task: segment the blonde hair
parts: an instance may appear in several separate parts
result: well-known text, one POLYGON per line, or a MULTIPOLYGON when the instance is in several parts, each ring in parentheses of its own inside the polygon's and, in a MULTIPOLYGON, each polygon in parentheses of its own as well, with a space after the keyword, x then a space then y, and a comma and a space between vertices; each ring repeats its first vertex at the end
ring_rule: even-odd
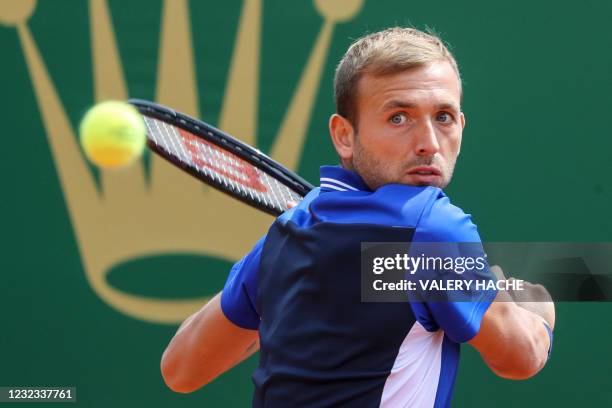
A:
POLYGON ((337 113, 346 118, 355 126, 357 125, 357 110, 356 103, 359 79, 366 73, 378 76, 390 75, 428 64, 433 62, 448 61, 456 72, 461 84, 461 78, 455 58, 440 38, 432 33, 428 33, 412 28, 393 27, 361 37, 350 46, 337 67, 334 80, 334 93, 337 113))

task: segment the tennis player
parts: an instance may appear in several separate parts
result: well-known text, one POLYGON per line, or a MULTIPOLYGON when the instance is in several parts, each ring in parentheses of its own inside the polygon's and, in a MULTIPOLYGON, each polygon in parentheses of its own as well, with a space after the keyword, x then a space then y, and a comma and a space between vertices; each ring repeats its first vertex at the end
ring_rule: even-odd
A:
MULTIPOLYGON (((168 386, 176 392, 193 392, 260 349, 260 362, 252 377, 255 385, 253 407, 443 407, 450 406, 462 342, 475 347, 492 371, 505 378, 524 379, 535 375, 546 363, 551 347, 555 315, 553 302, 513 302, 506 291, 469 289, 466 301, 361 302, 360 242, 482 242, 471 217, 452 204, 442 189, 450 182, 461 145, 465 117, 461 109, 462 86, 456 60, 438 37, 410 28, 392 28, 363 37, 351 45, 337 67, 334 85, 337 112, 330 117, 329 131, 342 166, 322 166, 320 184, 295 207, 278 217, 265 235, 244 258, 234 265, 222 292, 182 324, 162 356, 162 374, 168 386)), ((484 273, 492 281, 494 272, 503 278, 500 268, 486 266, 484 273)))

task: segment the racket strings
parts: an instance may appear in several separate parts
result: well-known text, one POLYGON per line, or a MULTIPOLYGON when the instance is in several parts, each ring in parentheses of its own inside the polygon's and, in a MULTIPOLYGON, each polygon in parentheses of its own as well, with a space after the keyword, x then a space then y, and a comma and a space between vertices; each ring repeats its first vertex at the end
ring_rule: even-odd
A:
POLYGON ((169 159, 189 168, 233 195, 255 201, 276 212, 282 212, 286 210, 289 202, 299 202, 302 196, 275 178, 233 153, 190 132, 157 119, 144 116, 149 141, 169 159))

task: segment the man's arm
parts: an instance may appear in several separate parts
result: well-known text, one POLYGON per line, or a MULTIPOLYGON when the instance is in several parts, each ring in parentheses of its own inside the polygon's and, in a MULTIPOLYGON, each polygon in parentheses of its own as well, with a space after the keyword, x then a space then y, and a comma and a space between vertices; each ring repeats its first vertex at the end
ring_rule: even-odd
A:
MULTIPOLYGON (((493 291, 467 291, 463 295, 473 300, 469 302, 444 301, 440 302, 428 302, 427 308, 418 312, 424 327, 434 329, 440 327, 451 340, 459 343, 468 342, 477 349, 488 366, 498 375, 506 378, 523 379, 533 376, 543 367, 547 359, 550 340, 544 323, 545 319, 552 330, 554 326, 554 306, 552 302, 542 301, 540 290, 546 290, 539 285, 529 285, 531 292, 527 297, 514 299, 506 292, 498 291, 493 301, 493 291), (537 303, 529 301, 535 298, 541 301, 537 303)), ((479 257, 486 258, 481 242, 476 225, 472 223, 471 217, 458 208, 452 205, 446 196, 438 195, 435 201, 428 209, 424 210, 414 237, 414 242, 449 243, 472 243, 473 245, 457 245, 456 249, 458 253, 452 256, 469 256, 475 259, 479 257)), ((500 267, 493 266, 476 275, 491 278, 489 272, 496 275, 498 279, 505 279, 500 267)))
MULTIPOLYGON (((554 330, 555 316, 553 301, 525 302, 515 303, 508 293, 500 291, 495 300, 489 307, 482 320, 479 332, 468 342, 478 350, 485 362, 493 372, 502 377, 512 379, 525 379, 533 376, 543 368, 548 358, 548 353, 550 346, 550 339, 544 324, 554 330)), ((503 277, 503 273, 499 267, 492 266, 491 270, 499 277, 503 277)), ((545 290, 537 285, 529 284, 532 290, 538 292, 545 290)))
POLYGON ((161 371, 165 382, 169 388, 176 392, 188 393, 197 390, 251 355, 259 349, 258 336, 258 331, 241 328, 227 319, 221 309, 221 295, 218 294, 200 310, 185 320, 178 330, 163 354, 161 362, 161 371))

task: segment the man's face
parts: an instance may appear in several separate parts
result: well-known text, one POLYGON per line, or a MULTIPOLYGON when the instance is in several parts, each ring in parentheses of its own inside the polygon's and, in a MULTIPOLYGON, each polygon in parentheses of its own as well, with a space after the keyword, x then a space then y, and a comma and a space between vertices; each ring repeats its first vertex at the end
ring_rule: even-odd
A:
POLYGON ((357 104, 358 120, 357 133, 345 118, 335 115, 330 119, 330 129, 334 143, 344 163, 358 173, 370 188, 375 189, 385 184, 396 183, 415 185, 429 185, 444 188, 450 182, 460 148, 462 133, 465 123, 464 115, 460 110, 461 93, 459 79, 449 62, 437 62, 396 74, 384 76, 365 75, 359 80, 357 104))

